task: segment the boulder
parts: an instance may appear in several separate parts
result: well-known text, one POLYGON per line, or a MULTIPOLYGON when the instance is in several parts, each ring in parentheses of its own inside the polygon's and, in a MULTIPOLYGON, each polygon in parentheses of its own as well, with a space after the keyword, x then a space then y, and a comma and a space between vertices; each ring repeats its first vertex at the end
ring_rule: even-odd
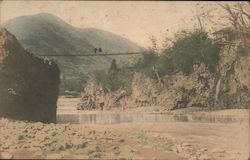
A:
POLYGON ((15 37, 9 33, 6 29, 0 27, 0 117, 5 117, 20 120, 36 121, 45 122, 55 122, 56 118, 57 100, 59 92, 59 88, 60 78, 59 80, 60 72, 58 66, 52 61, 45 59, 37 57, 23 49, 15 37))

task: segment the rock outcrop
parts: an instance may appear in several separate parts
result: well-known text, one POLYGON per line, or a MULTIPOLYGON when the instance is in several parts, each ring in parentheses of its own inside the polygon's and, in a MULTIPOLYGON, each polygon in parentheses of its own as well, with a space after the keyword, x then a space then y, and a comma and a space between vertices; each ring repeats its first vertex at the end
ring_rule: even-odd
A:
POLYGON ((130 101, 135 103, 133 104, 138 107, 143 106, 151 106, 149 105, 164 106, 170 109, 174 109, 193 106, 206 107, 213 105, 213 91, 215 78, 207 69, 204 64, 199 65, 201 66, 197 66, 193 73, 187 76, 180 73, 175 75, 168 75, 163 78, 161 82, 149 78, 144 75, 137 73, 134 75, 134 79, 132 83, 132 93, 130 101))
POLYGON ((77 109, 80 110, 90 110, 95 109, 108 110, 112 108, 123 107, 121 108, 128 107, 128 100, 127 98, 129 97, 128 93, 124 90, 120 90, 113 92, 112 92, 105 88, 95 83, 89 83, 84 89, 82 93, 82 99, 81 103, 78 104, 77 109))
POLYGON ((249 47, 246 49, 244 54, 240 53, 238 49, 242 46, 230 46, 228 45, 223 48, 220 54, 221 58, 220 63, 218 68, 219 74, 219 79, 217 83, 218 85, 218 97, 216 105, 219 107, 226 108, 248 108, 250 104, 250 52, 249 47))
MULTIPOLYGON (((105 90, 100 86, 93 83, 88 85, 85 89, 83 93, 83 100, 82 106, 84 106, 83 104, 90 104, 89 99, 91 99, 86 97, 91 97, 92 102, 99 104, 100 103, 104 103, 104 109, 109 108, 120 107, 124 108, 133 107, 158 106, 163 106, 169 109, 175 109, 179 108, 196 106, 203 107, 208 107, 214 105, 214 91, 216 79, 214 75, 210 73, 203 63, 196 67, 193 73, 187 76, 180 73, 175 75, 168 75, 163 78, 160 82, 156 79, 152 79, 141 73, 135 73, 133 77, 132 84, 132 90, 130 94, 123 90, 119 90, 114 92, 107 92, 100 93, 105 90), (102 99, 101 101, 98 99, 102 99)), ((89 108, 87 107, 81 107, 84 108, 89 108)))
POLYGON ((49 122, 55 122, 56 118, 57 99, 58 97, 60 78, 59 80, 60 73, 59 69, 55 63, 49 60, 44 59, 36 57, 24 50, 15 37, 9 33, 6 29, 0 28, 0 116, 5 117, 22 120, 34 121, 49 122))

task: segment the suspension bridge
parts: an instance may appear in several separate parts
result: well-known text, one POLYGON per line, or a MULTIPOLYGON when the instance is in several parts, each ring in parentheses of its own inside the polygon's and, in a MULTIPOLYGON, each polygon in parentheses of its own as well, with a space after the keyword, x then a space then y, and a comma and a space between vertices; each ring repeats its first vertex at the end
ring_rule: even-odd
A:
POLYGON ((124 55, 140 55, 147 54, 149 53, 141 52, 127 52, 125 53, 101 53, 85 54, 36 54, 39 56, 43 56, 58 57, 77 57, 92 56, 109 56, 124 55))

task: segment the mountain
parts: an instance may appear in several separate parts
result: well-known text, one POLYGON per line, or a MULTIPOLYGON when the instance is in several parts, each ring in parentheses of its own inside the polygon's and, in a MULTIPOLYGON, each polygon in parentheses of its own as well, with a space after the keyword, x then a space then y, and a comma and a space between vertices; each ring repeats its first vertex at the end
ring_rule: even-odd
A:
MULTIPOLYGON (((51 14, 45 13, 41 13, 34 15, 17 17, 6 22, 3 26, 11 33, 16 36, 17 39, 26 50, 38 55, 60 55, 91 54, 95 54, 94 49, 102 47, 102 53, 115 53, 138 52, 143 51, 143 48, 131 41, 113 33, 93 28, 79 28, 72 26, 61 19, 51 14)), ((75 57, 71 56, 59 57, 52 57, 58 64, 61 70, 63 77, 64 88, 68 90, 79 90, 81 86, 91 75, 96 70, 107 70, 109 67, 113 58, 115 58, 119 66, 127 66, 136 62, 140 56, 136 55, 129 55, 125 56, 115 56, 81 57, 75 57)))

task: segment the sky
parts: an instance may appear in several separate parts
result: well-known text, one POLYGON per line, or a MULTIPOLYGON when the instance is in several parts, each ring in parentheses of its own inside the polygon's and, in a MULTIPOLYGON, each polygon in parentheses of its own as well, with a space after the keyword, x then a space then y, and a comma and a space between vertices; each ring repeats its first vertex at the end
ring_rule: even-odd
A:
POLYGON ((9 1, 5 0, 1 2, 1 9, 0 16, 1 24, 11 19, 19 16, 36 14, 39 13, 44 12, 53 14, 59 17, 68 23, 76 27, 85 28, 91 27, 109 31, 122 36, 144 47, 150 46, 151 44, 149 37, 153 35, 157 40, 158 45, 161 45, 166 35, 167 34, 171 36, 179 30, 184 28, 187 29, 192 29, 195 22, 190 20, 195 16, 195 7, 198 2, 176 1, 24 1, 9 1))

